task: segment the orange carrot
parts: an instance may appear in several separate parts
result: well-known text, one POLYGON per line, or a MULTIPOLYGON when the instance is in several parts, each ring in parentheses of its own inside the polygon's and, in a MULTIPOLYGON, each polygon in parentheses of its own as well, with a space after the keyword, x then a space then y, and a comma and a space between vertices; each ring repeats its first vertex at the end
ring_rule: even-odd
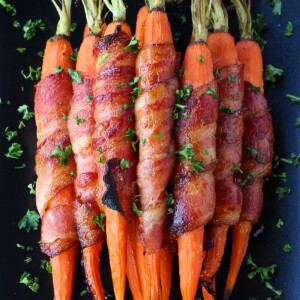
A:
POLYGON ((54 36, 47 41, 46 47, 44 53, 41 80, 49 75, 54 73, 57 66, 61 66, 66 72, 69 66, 73 70, 75 67, 75 62, 71 60, 70 55, 74 52, 70 43, 66 38, 59 36, 54 36))
POLYGON ((54 298, 58 300, 63 300, 72 299, 73 288, 75 273, 77 259, 77 255, 79 246, 77 242, 74 246, 61 254, 54 257, 55 258, 50 258, 50 261, 52 269, 52 273, 54 293, 54 298))
POLYGON ((110 34, 114 33, 115 30, 118 25, 120 25, 123 31, 130 37, 132 36, 131 30, 129 25, 125 22, 111 22, 107 27, 105 31, 105 36, 110 34))
POLYGON ((168 300, 170 295, 171 287, 172 269, 173 253, 172 249, 169 245, 167 248, 162 248, 160 254, 160 276, 162 291, 162 300, 168 300))
POLYGON ((126 271, 130 287, 134 300, 143 300, 142 288, 141 285, 139 276, 136 249, 136 238, 138 238, 138 234, 137 230, 138 226, 138 218, 135 216, 133 219, 131 224, 129 224, 127 242, 127 258, 126 271))
POLYGON ((255 41, 251 40, 240 40, 236 45, 238 56, 239 61, 244 64, 244 80, 249 82, 253 85, 260 88, 260 92, 264 94, 263 70, 263 63, 261 51, 259 45, 255 41))
POLYGON ((93 77, 96 75, 96 67, 95 69, 96 63, 96 59, 93 55, 93 51, 92 51, 95 44, 100 38, 99 36, 92 34, 86 37, 83 41, 80 47, 78 54, 77 60, 76 69, 86 75, 93 77))
POLYGON ((185 233, 177 238, 178 248, 179 269, 180 283, 181 292, 183 300, 194 300, 197 291, 200 274, 202 268, 203 256, 203 248, 204 226, 203 226, 190 232, 185 233))
POLYGON ((252 227, 252 223, 248 221, 239 221, 239 223, 232 227, 232 252, 231 257, 230 270, 228 275, 225 289, 224 294, 224 300, 229 298, 236 281, 239 270, 247 250, 249 237, 252 227))
POLYGON ((100 244, 95 244, 86 248, 85 247, 82 251, 84 264, 84 268, 86 276, 88 283, 87 281, 91 294, 98 299, 105 300, 105 296, 101 281, 100 272, 100 255, 102 246, 102 242, 98 243, 100 244))
POLYGON ((144 43, 144 40, 145 24, 148 12, 148 10, 147 6, 143 6, 139 11, 137 17, 136 26, 136 30, 135 35, 136 39, 140 41, 139 44, 140 47, 142 47, 144 43))
MULTIPOLYGON (((186 51, 183 63, 184 72, 181 81, 181 86, 185 85, 186 86, 193 85, 193 91, 214 80, 212 60, 210 50, 207 44, 206 44, 207 32, 204 22, 205 1, 192 0, 193 32, 193 42, 191 42, 186 51), (199 11, 202 11, 201 15, 199 15, 199 11), (201 10, 199 7, 201 4, 201 10)), ((204 224, 202 223, 199 228, 184 233, 177 238, 178 247, 179 269, 181 294, 184 300, 191 300, 195 298, 204 257, 203 248, 204 227, 210 218, 205 220, 204 224)), ((206 214, 206 205, 203 203, 203 209, 206 214)), ((212 202, 215 196, 211 195, 212 202)), ((215 184, 213 180, 211 184, 215 184)), ((201 198, 199 200, 201 203, 201 198)))
MULTIPOLYGON (((89 25, 87 23, 84 29, 83 38, 83 40, 89 35, 90 31, 89 25)), ((107 28, 107 24, 105 23, 104 22, 101 26, 101 37, 103 37, 106 29, 107 28)))
MULTIPOLYGON (((202 289, 203 299, 206 300, 215 300, 215 297, 207 291, 207 290, 202 284, 202 289)), ((213 280, 213 291, 215 292, 216 290, 215 277, 213 280)))

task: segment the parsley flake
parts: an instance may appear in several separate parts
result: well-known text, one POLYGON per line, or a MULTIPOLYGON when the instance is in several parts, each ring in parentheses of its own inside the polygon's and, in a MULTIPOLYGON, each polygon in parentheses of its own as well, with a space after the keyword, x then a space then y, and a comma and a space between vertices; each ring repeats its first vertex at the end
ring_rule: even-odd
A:
POLYGON ((64 70, 59 64, 58 66, 56 66, 55 70, 55 74, 65 71, 64 70))
POLYGON ((29 67, 29 73, 27 76, 24 72, 24 70, 21 70, 21 72, 22 76, 26 79, 36 80, 40 80, 41 76, 41 67, 38 67, 36 70, 34 69, 30 66, 29 67))
POLYGON ((34 279, 32 278, 30 273, 24 272, 21 277, 19 283, 25 284, 27 287, 35 293, 37 293, 37 292, 39 288, 38 278, 36 276, 34 279))
POLYGON ((44 259, 41 260, 41 264, 40 266, 41 268, 46 270, 49 274, 52 274, 52 268, 50 262, 44 259))
POLYGON ((105 215, 106 214, 102 213, 98 216, 93 216, 91 220, 91 221, 96 223, 102 230, 104 233, 105 231, 105 226, 104 219, 105 215))
POLYGON ((277 80, 279 76, 280 78, 283 74, 283 70, 279 68, 277 68, 269 64, 269 65, 266 66, 264 72, 264 80, 265 82, 270 81, 268 82, 275 83, 277 80))
POLYGON ((204 63, 204 60, 202 56, 200 55, 197 56, 199 62, 202 63, 204 63))
POLYGON ((288 244, 288 243, 284 245, 283 250, 284 252, 288 253, 292 252, 293 248, 290 244, 288 244))
POLYGON ((70 145, 66 147, 65 146, 65 151, 59 146, 58 146, 55 148, 50 156, 51 158, 55 158, 55 157, 59 156, 59 164, 66 166, 68 164, 70 153, 71 155, 72 150, 72 146, 70 145))
POLYGON ((285 36, 289 37, 293 35, 293 31, 294 29, 293 25, 289 20, 285 30, 285 36))
POLYGON ((126 168, 129 169, 130 167, 130 161, 128 160, 124 160, 126 159, 122 158, 120 164, 120 166, 122 170, 126 168))
POLYGON ((129 142, 134 135, 135 135, 135 131, 130 128, 126 131, 126 135, 124 136, 127 142, 129 142))
POLYGON ((68 68, 68 73, 71 77, 72 79, 72 83, 82 83, 82 81, 81 72, 80 72, 76 70, 74 71, 70 68, 68 68))
POLYGON ((139 40, 136 39, 135 36, 132 36, 130 43, 129 42, 128 46, 125 47, 124 50, 134 53, 138 52, 139 50, 139 40))
POLYGON ((35 21, 32 21, 31 19, 27 21, 23 27, 24 34, 24 38, 27 40, 29 40, 36 36, 37 29, 42 30, 40 31, 45 31, 45 24, 41 21, 43 20, 39 19, 35 21))
POLYGON ((38 229, 38 226, 40 218, 37 212, 35 211, 31 211, 28 209, 26 213, 22 219, 18 222, 18 228, 21 229, 25 228, 26 232, 30 232, 31 229, 36 230, 38 229))
POLYGON ((98 67, 100 65, 108 58, 109 54, 110 53, 105 53, 107 54, 104 54, 102 58, 101 58, 97 64, 98 64, 98 67))
POLYGON ((6 157, 14 159, 19 159, 21 156, 23 152, 22 148, 21 150, 21 145, 18 143, 14 143, 9 147, 8 151, 9 152, 5 154, 6 157))
POLYGON ((78 118, 78 116, 77 114, 74 118, 76 125, 78 125, 86 121, 84 120, 86 119, 82 119, 78 118))

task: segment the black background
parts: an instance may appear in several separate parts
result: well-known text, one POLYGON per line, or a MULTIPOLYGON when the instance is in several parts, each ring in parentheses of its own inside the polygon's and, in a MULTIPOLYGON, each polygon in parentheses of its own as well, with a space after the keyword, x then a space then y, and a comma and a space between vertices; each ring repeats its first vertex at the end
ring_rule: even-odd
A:
MULTIPOLYGON (((33 111, 34 87, 35 82, 24 79, 19 72, 23 69, 27 75, 29 65, 35 68, 42 65, 37 53, 44 49, 46 40, 55 33, 58 18, 50 0, 8 1, 16 6, 17 14, 14 18, 0 6, 0 96, 2 100, 0 107, 0 144, 1 148, 0 161, 1 178, 0 241, 0 299, 53 299, 51 276, 44 270, 40 268, 40 260, 47 258, 41 254, 37 243, 41 237, 39 231, 27 233, 18 229, 17 224, 28 209, 36 210, 34 196, 30 195, 27 185, 37 179, 33 169, 36 144, 35 125, 33 120, 26 121, 26 127, 18 131, 18 136, 10 143, 5 138, 4 130, 7 125, 12 130, 16 130, 22 116, 17 111, 18 106, 27 103, 33 111), (46 25, 46 31, 37 33, 36 37, 29 41, 24 40, 21 28, 12 27, 13 20, 18 20, 23 26, 29 18, 33 20, 42 19, 46 25), (32 293, 26 286, 19 284, 19 280, 24 270, 39 278, 40 288, 37 294, 32 293), (3 156, 12 142, 20 143, 24 152, 21 158, 16 162, 3 156), (16 247, 16 243, 35 248, 33 252, 27 252, 16 247), (15 171, 14 167, 27 162, 27 168, 15 171), (21 54, 16 51, 16 47, 26 47, 26 52, 21 54), (34 260, 27 265, 23 260, 30 255, 34 260), (7 99, 11 101, 11 105, 6 104, 7 99), (24 93, 20 90, 24 86, 24 93)), ((300 205, 299 169, 283 164, 276 170, 288 172, 288 183, 273 180, 265 185, 265 201, 261 219, 265 226, 265 231, 257 238, 251 238, 248 252, 259 266, 278 265, 275 276, 270 282, 278 289, 282 289, 284 300, 300 299, 300 205), (291 187, 292 194, 279 201, 275 191, 277 185, 291 187), (282 249, 285 243, 290 243, 294 248, 292 253, 285 253, 282 249), (284 221, 284 226, 280 229, 276 228, 278 217, 284 221)), ((282 1, 282 16, 274 16, 271 7, 262 1, 253 1, 252 15, 263 12, 269 28, 264 37, 268 42, 265 48, 264 57, 264 65, 271 64, 284 70, 284 75, 273 88, 266 84, 265 93, 271 107, 275 132, 275 153, 281 157, 289 157, 292 152, 300 154, 300 129, 295 127, 296 120, 300 115, 300 105, 291 105, 285 94, 290 93, 300 97, 300 4, 297 0, 282 1), (295 35, 289 38, 283 34, 288 21, 292 21, 295 35)), ((252 280, 246 278, 251 268, 243 263, 232 298, 242 300, 254 297, 265 299, 275 295, 267 289, 258 277, 252 280)), ((182 25, 177 16, 169 15, 173 30, 182 32, 182 38, 178 49, 184 52, 191 35, 191 24, 188 1, 183 7, 168 10, 174 12, 179 11, 186 12, 187 23, 182 25)), ((73 4, 72 21, 78 23, 78 27, 72 35, 71 41, 74 48, 79 47, 85 22, 85 18, 82 5, 76 8, 73 4)), ((78 296, 85 286, 82 268, 78 256, 78 265, 75 282, 73 299, 91 299, 89 295, 78 296)), ((218 277, 218 299, 221 299, 229 264, 229 249, 227 249, 218 277)), ((127 20, 134 32, 137 11, 144 3, 140 0, 128 0, 127 20)), ((101 270, 103 283, 107 291, 112 291, 106 249, 103 253, 101 270)), ((170 299, 181 299, 179 288, 178 267, 175 257, 173 272, 172 293, 170 299)), ((238 40, 238 33, 235 12, 229 13, 231 31, 238 40)), ((126 299, 130 299, 130 292, 126 291, 126 299)))

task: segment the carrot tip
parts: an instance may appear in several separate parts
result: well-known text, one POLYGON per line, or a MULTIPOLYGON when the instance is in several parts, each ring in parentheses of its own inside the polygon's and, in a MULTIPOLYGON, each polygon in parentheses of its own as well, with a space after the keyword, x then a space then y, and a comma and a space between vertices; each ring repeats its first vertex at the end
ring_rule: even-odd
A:
POLYGON ((223 298, 223 300, 229 300, 232 292, 232 289, 228 289, 230 290, 225 290, 223 298))
POLYGON ((204 288, 205 288, 207 292, 215 298, 216 298, 216 293, 214 289, 213 280, 209 281, 203 281, 201 282, 203 287, 204 288))

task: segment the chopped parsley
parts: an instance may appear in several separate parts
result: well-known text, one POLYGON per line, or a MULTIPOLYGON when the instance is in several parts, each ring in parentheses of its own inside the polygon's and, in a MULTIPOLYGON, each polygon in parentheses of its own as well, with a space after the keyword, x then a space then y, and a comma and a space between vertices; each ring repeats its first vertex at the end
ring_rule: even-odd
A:
POLYGON ((278 266, 274 264, 267 267, 258 267, 253 261, 250 254, 247 257, 246 262, 247 260, 247 265, 250 265, 251 267, 252 272, 249 273, 248 276, 249 279, 253 279, 256 275, 260 275, 261 280, 263 283, 263 281, 271 279, 271 278, 274 274, 275 270, 277 267, 278 266))
POLYGON ((191 168, 195 171, 197 175, 201 172, 205 170, 204 166, 203 161, 198 161, 194 160, 195 153, 193 150, 192 146, 189 144, 184 144, 181 149, 182 150, 175 151, 175 154, 178 154, 177 159, 181 162, 185 160, 190 163, 191 168))
POLYGON ((283 291, 281 290, 276 290, 269 282, 265 282, 266 287, 275 293, 277 295, 274 297, 279 298, 283 293, 283 291))
POLYGON ((181 32, 175 32, 173 35, 173 41, 174 45, 178 45, 180 42, 182 34, 181 32))
POLYGON ((102 148, 100 147, 96 150, 100 153, 102 152, 102 148))
MULTIPOLYGON (((21 27, 21 25, 16 19, 13 23, 13 27, 17 28, 21 27)), ((1 0, 0 3, 1 5, 1 0)))
POLYGON ((105 226, 104 219, 105 215, 106 214, 102 213, 98 216, 93 216, 91 220, 93 221, 91 222, 94 222, 101 228, 104 233, 105 231, 105 226))
POLYGON ((76 125, 78 125, 86 121, 84 120, 86 119, 82 119, 78 118, 78 116, 77 114, 74 118, 76 125))
POLYGON ((24 120, 28 120, 34 117, 34 112, 29 112, 28 109, 29 108, 28 105, 24 104, 24 105, 19 106, 18 111, 19 113, 23 113, 23 118, 24 120))
POLYGON ((228 83, 229 82, 237 83, 236 82, 236 75, 230 75, 232 76, 227 76, 228 83))
POLYGON ((19 229, 23 229, 23 228, 27 231, 25 232, 30 232, 31 229, 36 230, 38 229, 38 226, 40 218, 37 212, 35 211, 31 211, 28 209, 26 213, 22 219, 18 222, 18 227, 19 229))
POLYGON ((120 83, 122 84, 117 85, 114 87, 115 89, 120 88, 124 88, 125 87, 125 83, 120 83))
POLYGON ((277 68, 269 64, 269 65, 266 66, 264 72, 264 80, 265 82, 270 81, 268 82, 275 83, 277 80, 279 76, 280 78, 283 74, 283 70, 279 68, 277 68))
POLYGON ((135 36, 132 36, 130 43, 129 42, 128 46, 125 47, 124 50, 134 53, 138 52, 139 50, 139 40, 136 39, 135 36))
POLYGON ((103 163, 102 164, 104 163, 104 158, 105 157, 101 156, 99 158, 99 163, 103 163))
POLYGON ((74 61, 75 62, 77 62, 78 50, 79 49, 75 48, 73 53, 71 55, 70 53, 70 57, 69 55, 70 59, 74 61))
POLYGON ((247 148, 250 152, 253 157, 255 158, 255 157, 257 158, 257 162, 260 164, 264 164, 263 163, 260 159, 259 155, 258 150, 255 149, 248 146, 247 148))
POLYGON ((227 114, 232 114, 232 108, 229 107, 223 108, 222 109, 223 101, 222 99, 220 102, 219 109, 219 111, 221 111, 227 114))
POLYGON ((134 77, 133 81, 129 82, 129 86, 131 87, 135 87, 133 86, 138 83, 138 82, 141 78, 141 76, 138 76, 134 77))
POLYGON ((49 274, 52 274, 52 270, 50 262, 44 259, 41 260, 41 264, 40 266, 41 268, 46 270, 49 274))
POLYGON ((139 195, 137 195, 135 200, 133 202, 133 212, 134 212, 139 216, 144 212, 140 210, 139 210, 137 206, 137 203, 139 203, 139 198, 138 200, 139 195))
POLYGON ((125 103, 124 105, 124 109, 127 109, 133 107, 133 104, 129 104, 125 103))
POLYGON ((42 30, 40 31, 45 31, 45 24, 41 21, 43 20, 39 19, 35 21, 32 21, 31 19, 27 21, 23 27, 24 34, 24 38, 27 40, 29 40, 36 36, 36 33, 37 29, 42 30))
POLYGON ((243 189, 247 182, 253 178, 255 174, 255 173, 250 171, 248 175, 246 177, 244 181, 240 183, 240 185, 241 189, 243 189))
POLYGON ((38 56, 42 58, 44 54, 44 52, 43 51, 39 51, 38 54, 38 56))
POLYGON ((16 48, 16 50, 20 53, 22 53, 26 51, 26 48, 16 48))
POLYGON ((257 87, 253 85, 252 85, 248 88, 248 92, 249 91, 253 90, 255 93, 256 94, 258 94, 259 93, 261 88, 259 87, 257 87))
POLYGON ((29 185, 27 186, 29 190, 29 193, 33 195, 37 194, 36 193, 36 189, 35 191, 36 185, 36 181, 32 182, 34 183, 27 184, 29 185))
POLYGON ((92 101, 93 99, 93 97, 89 94, 88 93, 87 100, 88 103, 92 101))
POLYGON ((290 37, 293 35, 293 31, 294 29, 293 25, 289 20, 285 30, 285 36, 290 37))
POLYGON ((64 114, 63 113, 63 118, 64 120, 68 120, 69 117, 64 114))
POLYGON ((32 261, 32 257, 28 257, 24 260, 26 263, 26 264, 30 263, 32 261))
POLYGON ((122 158, 120 164, 120 166, 122 170, 126 168, 128 168, 126 169, 130 168, 130 161, 128 160, 124 160, 126 159, 122 158))
MULTIPOLYGON (((15 245, 22 250, 24 250, 25 248, 26 247, 22 245, 18 243, 15 245)), ((27 246, 26 248, 26 252, 27 251, 33 251, 33 248, 31 246, 27 246)))
POLYGON ((14 16, 15 16, 17 12, 15 6, 6 2, 5 0, 0 0, 0 5, 2 5, 6 10, 6 12, 11 12, 11 15, 14 16))
POLYGON ((132 147, 135 153, 137 151, 137 147, 136 147, 139 141, 139 138, 136 139, 136 140, 131 143, 132 147))
POLYGON ((135 131, 130 128, 126 131, 126 135, 124 136, 127 142, 129 142, 134 135, 135 135, 135 131))
POLYGON ((288 243, 284 245, 283 250, 284 252, 288 253, 292 252, 293 248, 290 244, 288 244, 288 243))
POLYGON ((300 97, 296 97, 296 96, 290 94, 286 94, 286 97, 290 99, 291 99, 291 104, 300 104, 300 97))
POLYGON ((58 146, 55 148, 50 156, 52 158, 59 156, 59 164, 66 166, 68 164, 70 153, 71 155, 72 150, 72 146, 71 145, 67 145, 69 146, 65 147, 65 151, 59 146, 58 146))
POLYGON ((86 288, 84 291, 83 289, 80 293, 80 295, 81 297, 87 294, 88 294, 88 290, 86 288))
POLYGON ((154 134, 151 136, 156 137, 161 139, 163 136, 163 132, 159 133, 161 134, 154 134))
POLYGON ((80 72, 76 70, 74 71, 70 68, 68 68, 68 72, 72 79, 72 83, 82 83, 81 72, 80 72))
POLYGON ((25 168, 27 166, 24 162, 22 165, 14 167, 16 168, 14 169, 18 169, 17 170, 25 168))
POLYGON ((280 229, 281 227, 281 226, 285 225, 284 224, 283 220, 279 218, 277 222, 276 227, 280 229))
POLYGON ((101 58, 97 64, 98 64, 98 67, 100 65, 108 58, 109 54, 110 53, 105 53, 107 54, 104 54, 102 58, 101 58))
POLYGON ((23 121, 20 121, 19 125, 18 126, 19 129, 23 129, 21 128, 25 127, 25 125, 23 121))
MULTIPOLYGON (((176 90, 176 102, 175 107, 173 111, 173 117, 171 117, 175 120, 178 119, 179 115, 179 110, 184 110, 186 109, 186 105, 182 104, 182 101, 186 101, 191 94, 193 87, 192 85, 188 86, 188 88, 185 84, 184 87, 182 90, 176 90)), ((186 115, 187 117, 187 114, 186 115)))
POLYGON ((178 79, 180 80, 184 72, 184 68, 182 68, 178 70, 177 75, 178 79))
POLYGON ((7 130, 10 128, 8 127, 5 128, 6 138, 9 142, 10 141, 15 137, 17 136, 17 131, 13 131, 7 130))
POLYGON ((168 215, 173 213, 173 208, 171 207, 175 202, 174 197, 173 199, 173 195, 172 193, 168 193, 165 189, 166 198, 166 202, 168 207, 167 214, 168 215))
POLYGON ((202 56, 200 55, 197 56, 199 62, 202 63, 204 63, 204 60, 202 56))
POLYGON ((37 292, 39 288, 38 278, 36 276, 34 279, 32 278, 30 273, 24 272, 21 277, 19 283, 25 284, 27 287, 35 293, 37 293, 37 292))
POLYGON ((65 71, 64 70, 59 64, 58 66, 56 66, 55 70, 55 74, 65 71))
POLYGON ((175 13, 174 15, 180 19, 181 23, 182 24, 183 24, 187 22, 186 15, 183 13, 175 13))
POLYGON ((5 154, 6 157, 14 159, 19 159, 21 156, 23 152, 22 148, 21 150, 21 145, 18 143, 14 143, 9 147, 8 151, 9 152, 5 154))
POLYGON ((217 69, 219 68, 215 69, 214 73, 214 77, 216 80, 219 76, 219 69, 217 69))
POLYGON ((278 186, 276 189, 275 193, 278 195, 279 200, 282 200, 284 198, 285 194, 291 194, 291 189, 286 187, 282 187, 278 186))
POLYGON ((29 67, 29 73, 27 76, 24 72, 24 70, 21 70, 21 72, 22 76, 26 79, 36 80, 40 80, 41 76, 41 67, 38 67, 36 70, 34 69, 30 66, 29 67))
POLYGON ((237 164, 233 162, 233 164, 235 168, 236 169, 231 170, 235 173, 239 173, 243 174, 243 172, 237 164))
POLYGON ((273 6, 273 13, 276 17, 276 15, 281 15, 281 7, 282 5, 281 0, 267 0, 266 3, 269 4, 272 8, 273 6))
POLYGON ((220 97, 218 96, 220 95, 216 94, 216 90, 213 88, 209 88, 208 90, 204 92, 204 94, 208 94, 209 96, 209 94, 213 95, 214 98, 220 97))
POLYGON ((72 22, 70 26, 70 32, 74 32, 75 31, 77 27, 77 23, 76 22, 72 22))
POLYGON ((74 172, 72 171, 68 171, 68 172, 72 178, 76 176, 74 172))
POLYGON ((259 45, 262 53, 263 53, 265 45, 267 44, 267 41, 262 38, 261 39, 261 34, 265 31, 267 27, 267 23, 264 20, 264 15, 262 14, 257 14, 257 18, 252 20, 253 30, 253 38, 259 45))
POLYGON ((141 142, 144 147, 146 143, 146 139, 142 139, 141 142))
POLYGON ((134 87, 134 88, 131 92, 131 94, 136 95, 140 95, 140 94, 142 90, 142 88, 134 87))

